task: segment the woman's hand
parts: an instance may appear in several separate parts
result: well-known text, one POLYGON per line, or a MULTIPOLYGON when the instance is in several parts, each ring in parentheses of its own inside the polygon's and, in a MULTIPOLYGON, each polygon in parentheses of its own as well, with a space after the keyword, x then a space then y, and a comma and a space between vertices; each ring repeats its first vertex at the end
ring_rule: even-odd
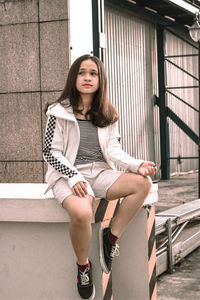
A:
POLYGON ((138 173, 143 176, 151 176, 155 175, 156 171, 157 171, 157 167, 156 167, 155 163, 151 162, 144 162, 139 166, 138 171, 138 173))
POLYGON ((87 183, 82 181, 77 182, 72 188, 72 191, 74 195, 80 197, 84 197, 88 194, 87 189, 87 183))

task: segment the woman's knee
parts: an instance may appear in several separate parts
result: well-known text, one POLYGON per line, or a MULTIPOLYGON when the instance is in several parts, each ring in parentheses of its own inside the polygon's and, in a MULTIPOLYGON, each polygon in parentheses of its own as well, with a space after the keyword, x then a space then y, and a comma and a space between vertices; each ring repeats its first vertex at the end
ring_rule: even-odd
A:
POLYGON ((146 177, 144 177, 143 187, 144 191, 146 194, 147 196, 150 192, 152 187, 152 181, 150 177, 148 176, 146 177))
POLYGON ((92 221, 92 211, 88 209, 89 210, 84 210, 73 212, 74 213, 70 215, 71 222, 76 225, 84 226, 83 225, 93 222, 92 221))
MULTIPOLYGON (((84 205, 77 205, 75 206, 69 210, 67 210, 68 213, 70 217, 70 220, 73 224, 82 226, 82 225, 93 222, 92 221, 93 215, 92 206, 88 203, 89 204, 84 203, 84 205)), ((82 200, 84 201, 83 197, 82 200)))
POLYGON ((146 177, 139 175, 138 186, 137 184, 138 188, 138 192, 141 192, 145 194, 146 195, 148 195, 151 190, 152 185, 152 181, 150 177, 148 176, 146 177))
POLYGON ((88 195, 88 197, 84 198, 80 198, 76 196, 72 195, 68 196, 63 202, 63 208, 68 212, 71 222, 78 224, 82 224, 90 222, 92 222, 93 215, 92 206, 92 202, 93 198, 92 197, 88 195))

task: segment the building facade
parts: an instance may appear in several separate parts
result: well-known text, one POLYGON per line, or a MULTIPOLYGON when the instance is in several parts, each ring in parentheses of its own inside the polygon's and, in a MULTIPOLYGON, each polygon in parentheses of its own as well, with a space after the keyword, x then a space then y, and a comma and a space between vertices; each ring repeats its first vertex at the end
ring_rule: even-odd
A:
POLYGON ((55 101, 63 88, 65 83, 68 70, 71 63, 79 54, 92 53, 100 57, 105 63, 109 81, 109 96, 111 101, 118 109, 120 116, 120 130, 122 147, 131 155, 137 158, 162 162, 162 177, 166 178, 171 173, 198 169, 198 154, 196 141, 198 137, 198 48, 191 40, 185 27, 191 25, 198 6, 192 3, 192 12, 165 0, 160 7, 146 7, 147 1, 138 1, 84 0, 87 5, 80 9, 78 5, 79 0, 74 0, 73 3, 77 2, 77 14, 72 11, 72 0, 23 0, 7 1, 0 1, 0 60, 1 64, 0 83, 1 126, 0 145, 0 182, 44 182, 46 167, 42 154, 46 117, 44 113, 45 103, 55 101), (81 40, 81 28, 87 25, 91 30, 89 39, 81 40), (180 19, 173 19, 173 11, 180 19), (76 24, 78 29, 76 33, 72 30, 76 24), (168 17, 162 12, 164 8, 168 17), (194 138, 190 139, 192 131, 194 138), (90 23, 86 22, 88 18, 90 23))

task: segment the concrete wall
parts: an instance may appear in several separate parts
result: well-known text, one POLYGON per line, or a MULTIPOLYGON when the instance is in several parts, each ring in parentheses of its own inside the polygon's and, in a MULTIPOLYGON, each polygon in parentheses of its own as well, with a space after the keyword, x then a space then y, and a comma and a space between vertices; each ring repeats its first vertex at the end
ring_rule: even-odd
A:
MULTIPOLYGON (((3 222, 0 231, 0 239, 1 243, 0 250, 2 263, 0 269, 0 277, 1 281, 0 300, 79 300, 80 298, 77 292, 76 281, 77 272, 76 263, 76 259, 74 254, 69 236, 69 223, 33 223, 27 222, 23 223, 7 222, 3 222)), ((91 244, 90 258, 93 263, 94 269, 93 273, 96 290, 96 300, 102 300, 102 274, 99 261, 98 231, 101 223, 92 225, 93 233, 93 237, 91 244)))
POLYGON ((43 112, 44 106, 46 102, 53 102, 60 93, 63 88, 69 66, 69 37, 68 33, 69 21, 67 0, 20 0, 6 1, 0 0, 0 64, 1 68, 0 77, 0 126, 1 130, 0 139, 0 182, 44 182, 45 167, 42 158, 43 141, 46 118, 43 112))
MULTIPOLYGON (((76 283, 76 260, 69 235, 69 217, 67 213, 58 203, 54 198, 51 191, 44 195, 47 185, 45 184, 0 184, 0 262, 0 300, 76 300, 80 299, 77 292, 76 283)), ((120 240, 120 256, 114 260, 111 284, 106 288, 107 283, 105 279, 102 275, 99 258, 99 246, 98 233, 101 223, 92 224, 93 236, 90 247, 89 256, 93 264, 93 275, 96 288, 96 300, 103 300, 103 291, 109 290, 109 294, 113 292, 113 299, 118 300, 145 300, 149 299, 149 285, 148 254, 147 211, 144 207, 130 224, 123 234, 120 240)), ((109 224, 115 210, 115 205, 113 211, 108 205, 106 211, 102 210, 101 213, 103 224, 109 224)), ((151 192, 145 201, 145 206, 149 206, 157 201, 157 185, 154 184, 151 192)), ((94 207, 94 212, 99 212, 98 208, 99 202, 95 200, 94 207)))

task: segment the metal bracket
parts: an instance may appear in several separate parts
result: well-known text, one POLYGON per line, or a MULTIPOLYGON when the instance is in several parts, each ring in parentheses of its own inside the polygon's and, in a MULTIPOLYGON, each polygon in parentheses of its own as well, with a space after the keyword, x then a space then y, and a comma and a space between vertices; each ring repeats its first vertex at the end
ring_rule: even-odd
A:
POLYGON ((172 246, 172 225, 171 218, 168 218, 166 224, 167 233, 168 239, 168 245, 167 249, 168 261, 167 259, 168 263, 168 269, 169 273, 173 274, 173 263, 172 246))

